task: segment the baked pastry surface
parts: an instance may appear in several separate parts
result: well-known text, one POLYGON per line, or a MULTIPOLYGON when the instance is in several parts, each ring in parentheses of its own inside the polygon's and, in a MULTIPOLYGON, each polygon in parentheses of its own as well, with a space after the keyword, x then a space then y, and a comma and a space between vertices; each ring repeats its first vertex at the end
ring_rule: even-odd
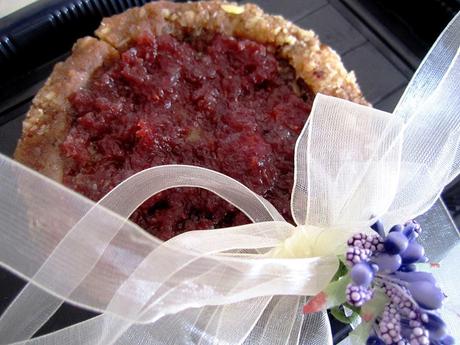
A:
POLYGON ((111 65, 141 37, 154 37, 171 36, 180 41, 203 37, 210 33, 256 42, 270 48, 279 60, 290 65, 295 73, 295 78, 303 80, 313 95, 318 92, 350 100, 357 103, 367 104, 357 84, 353 73, 348 73, 343 66, 339 56, 330 48, 322 44, 313 32, 301 29, 281 17, 267 15, 258 7, 252 4, 238 5, 217 1, 186 3, 181 4, 161 1, 150 3, 142 7, 131 9, 119 15, 104 19, 96 32, 96 38, 86 37, 79 40, 73 48, 72 55, 65 61, 56 65, 51 75, 44 86, 35 97, 23 125, 23 132, 15 153, 17 160, 58 181, 63 182, 66 169, 73 163, 62 152, 62 146, 68 136, 73 124, 75 111, 74 106, 70 100, 72 96, 89 86, 94 73, 111 65))

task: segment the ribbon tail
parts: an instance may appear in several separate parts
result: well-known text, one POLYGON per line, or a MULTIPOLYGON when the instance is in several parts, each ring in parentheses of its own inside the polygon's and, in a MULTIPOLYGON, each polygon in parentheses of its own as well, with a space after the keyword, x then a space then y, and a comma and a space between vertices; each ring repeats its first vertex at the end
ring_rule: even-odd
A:
POLYGON ((300 339, 299 344, 306 345, 333 345, 333 340, 330 323, 328 316, 326 311, 315 312, 317 313, 304 314, 304 319, 303 326, 300 339))

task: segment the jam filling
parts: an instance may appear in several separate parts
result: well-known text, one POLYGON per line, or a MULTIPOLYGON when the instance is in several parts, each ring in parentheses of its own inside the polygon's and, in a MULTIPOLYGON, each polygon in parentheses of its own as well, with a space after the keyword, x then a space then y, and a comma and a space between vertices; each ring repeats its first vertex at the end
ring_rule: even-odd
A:
MULTIPOLYGON (((293 184, 294 160, 294 145, 311 109, 313 94, 305 83, 296 77, 293 68, 276 54, 276 49, 253 41, 214 34, 204 34, 199 37, 189 37, 179 40, 170 35, 154 37, 145 35, 136 40, 117 60, 109 61, 94 73, 87 87, 73 94, 69 99, 74 111, 70 132, 60 148, 65 159, 64 184, 94 200, 98 200, 124 179, 143 169, 164 164, 187 164, 209 168, 231 176, 270 201, 288 221, 293 221, 290 212, 290 195, 293 184)), ((234 207, 208 191, 192 188, 178 188, 159 193, 148 200, 132 215, 132 220, 152 234, 164 240, 191 229, 210 229, 249 223, 248 218, 234 207)))

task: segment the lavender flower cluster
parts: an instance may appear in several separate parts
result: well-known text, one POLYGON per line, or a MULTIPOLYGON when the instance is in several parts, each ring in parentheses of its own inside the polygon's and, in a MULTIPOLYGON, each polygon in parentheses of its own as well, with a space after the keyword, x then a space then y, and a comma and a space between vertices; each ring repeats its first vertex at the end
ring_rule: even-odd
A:
POLYGON ((454 344, 454 340, 447 332, 446 325, 439 315, 439 310, 445 296, 436 284, 434 277, 430 273, 417 271, 416 263, 427 261, 423 247, 416 241, 421 232, 421 226, 415 221, 410 221, 402 225, 396 225, 391 228, 387 236, 385 236, 383 224, 379 221, 371 226, 377 234, 369 235, 362 233, 356 234, 348 240, 348 249, 346 255, 347 264, 351 267, 350 274, 352 282, 348 285, 346 290, 347 302, 354 307, 359 307, 371 300, 376 289, 383 291, 388 298, 383 313, 376 318, 372 331, 367 341, 367 345, 449 345, 454 344))

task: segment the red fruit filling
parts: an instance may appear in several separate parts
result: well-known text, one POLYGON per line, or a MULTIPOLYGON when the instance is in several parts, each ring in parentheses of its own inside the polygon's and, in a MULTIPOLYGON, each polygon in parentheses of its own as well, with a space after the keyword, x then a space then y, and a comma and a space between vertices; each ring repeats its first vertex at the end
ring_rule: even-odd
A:
MULTIPOLYGON (((296 78, 294 69, 285 61, 277 57, 276 48, 243 39, 207 34, 199 37, 187 38, 181 41, 169 35, 156 37, 142 36, 115 61, 111 61, 94 73, 87 87, 72 95, 69 99, 74 110, 71 129, 61 148, 65 161, 64 184, 94 200, 98 200, 124 179, 145 168, 166 164, 189 164, 213 169, 233 177, 270 201, 288 221, 293 221, 290 212, 290 195, 293 183, 293 163, 294 145, 311 109, 313 94, 303 81, 296 78)), ((152 234, 165 240, 183 232, 194 229, 209 229, 243 224, 249 221, 240 211, 210 192, 193 188, 182 188, 163 192, 149 199, 132 215, 132 220, 152 234)))

